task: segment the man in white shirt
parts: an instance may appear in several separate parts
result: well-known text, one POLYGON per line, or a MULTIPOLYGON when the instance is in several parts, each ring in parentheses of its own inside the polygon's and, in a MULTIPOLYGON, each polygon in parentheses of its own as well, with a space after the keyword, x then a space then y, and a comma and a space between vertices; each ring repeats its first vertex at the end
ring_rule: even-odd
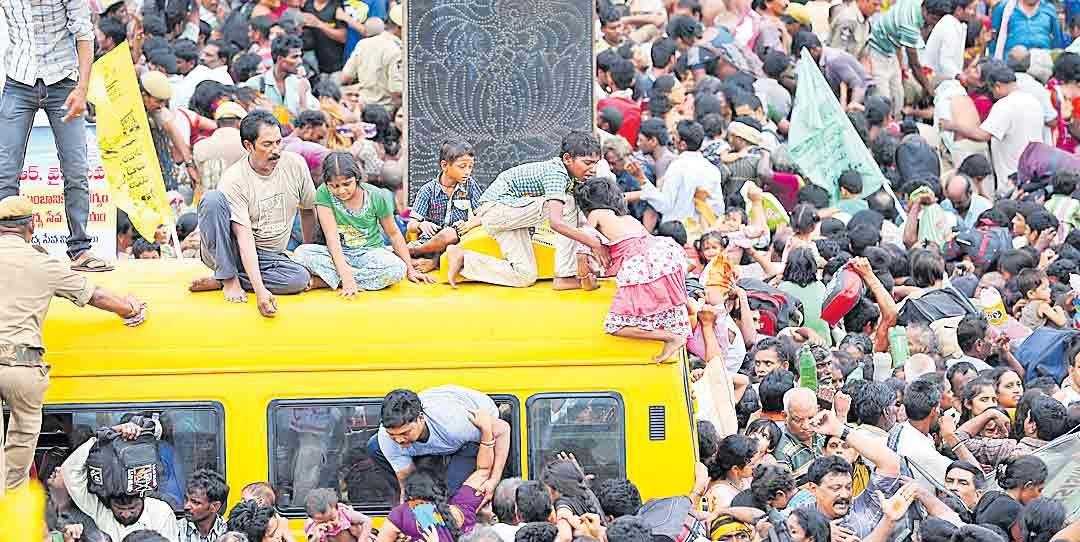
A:
POLYGON ((1019 45, 1012 48, 1009 52, 1006 60, 1007 64, 1015 73, 1017 86, 1019 90, 1036 98, 1040 105, 1043 116, 1043 142, 1047 144, 1053 144, 1052 134, 1050 128, 1057 119, 1057 112, 1051 101, 1048 89, 1039 81, 1027 73, 1031 66, 1031 56, 1030 51, 1026 46, 1019 45))
POLYGON ((700 151, 705 137, 704 130, 700 123, 688 120, 681 120, 677 126, 677 147, 680 152, 678 156, 668 167, 663 178, 658 180, 659 188, 651 184, 645 184, 640 192, 630 192, 626 194, 628 201, 646 200, 661 216, 664 222, 673 221, 682 222, 689 218, 693 218, 701 223, 703 217, 695 206, 695 196, 703 196, 707 205, 717 217, 724 214, 724 196, 722 190, 722 176, 720 170, 705 158, 700 151))
POLYGON ((940 17, 939 21, 935 24, 926 42, 926 47, 920 53, 923 66, 933 69, 935 81, 940 81, 954 79, 963 72, 964 53, 968 26, 959 19, 967 17, 967 6, 951 0, 927 0, 924 5, 927 11, 940 17))
POLYGON ((1042 116, 1031 113, 1043 110, 1037 99, 1018 88, 1016 76, 1011 68, 998 62, 990 62, 983 69, 982 77, 990 87, 996 101, 987 119, 978 127, 957 124, 950 119, 941 119, 940 128, 977 142, 990 142, 996 182, 995 186, 999 189, 1009 185, 1008 177, 1016 172, 1020 156, 1031 141, 1042 141, 1044 121, 1042 116))
MULTIPOLYGON (((172 508, 166 502, 153 498, 122 495, 103 499, 91 493, 88 488, 89 481, 86 463, 90 450, 97 440, 92 437, 73 452, 62 465, 65 484, 73 503, 93 520, 99 529, 116 541, 121 541, 130 533, 141 530, 153 530, 172 542, 178 542, 178 524, 172 508)), ((129 422, 111 428, 127 440, 134 440, 140 434, 141 426, 129 422)), ((160 438, 161 426, 155 422, 156 427, 155 436, 160 438)))
MULTIPOLYGON (((205 51, 201 54, 196 44, 187 40, 177 40, 175 47, 175 52, 177 60, 177 70, 183 76, 173 84, 173 93, 170 103, 170 108, 174 110, 181 108, 190 109, 190 100, 198 84, 209 79, 231 87, 234 83, 226 70, 215 69, 200 63, 201 56, 206 56, 205 51)), ((221 47, 214 47, 208 44, 207 48, 215 48, 221 52, 221 47)))
POLYGON ((939 453, 934 440, 934 434, 940 434, 943 445, 953 447, 959 458, 977 464, 973 456, 960 442, 956 434, 956 419, 951 417, 941 417, 940 401, 944 391, 940 385, 925 376, 911 381, 906 388, 904 396, 904 406, 908 417, 908 421, 891 429, 887 445, 901 456, 907 459, 914 478, 929 489, 934 489, 934 483, 939 483, 944 477, 951 460, 939 453))

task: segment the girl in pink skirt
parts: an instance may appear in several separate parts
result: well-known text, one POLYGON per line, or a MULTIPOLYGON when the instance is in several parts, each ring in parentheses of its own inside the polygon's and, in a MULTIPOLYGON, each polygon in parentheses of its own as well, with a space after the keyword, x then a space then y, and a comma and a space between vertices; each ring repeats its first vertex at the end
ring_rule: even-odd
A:
MULTIPOLYGON (((605 332, 622 337, 662 341, 665 347, 654 359, 658 362, 668 359, 684 346, 691 333, 687 307, 688 299, 685 283, 686 256, 682 247, 669 238, 652 236, 636 219, 629 215, 621 189, 610 180, 593 178, 577 185, 574 196, 578 206, 586 216, 590 226, 598 230, 601 239, 610 251, 610 264, 602 271, 603 276, 615 277, 617 290, 604 324, 605 332)), ((595 287, 595 276, 584 266, 579 265, 579 273, 586 288, 595 287)))

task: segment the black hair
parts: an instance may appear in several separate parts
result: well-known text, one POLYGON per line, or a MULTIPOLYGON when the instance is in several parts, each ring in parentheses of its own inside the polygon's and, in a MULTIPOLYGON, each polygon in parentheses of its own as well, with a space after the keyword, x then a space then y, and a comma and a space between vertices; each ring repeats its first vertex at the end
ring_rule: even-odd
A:
POLYGON ((1024 487, 1028 483, 1039 485, 1045 483, 1048 475, 1048 470, 1044 461, 1038 457, 1031 455, 1025 455, 1016 457, 1010 457, 998 465, 997 472, 997 482, 1002 489, 1006 490, 1024 487))
POLYGON ((630 480, 623 478, 603 480, 597 488, 596 494, 604 514, 616 518, 627 515, 635 515, 642 504, 642 500, 639 490, 630 480))
POLYGON ((869 133, 870 124, 867 119, 867 113, 860 111, 849 111, 846 115, 858 135, 860 140, 868 147, 870 146, 869 133))
POLYGON ((150 529, 140 529, 129 533, 123 537, 122 542, 169 542, 167 538, 158 532, 150 529))
POLYGON ((796 489, 795 480, 790 470, 781 465, 769 464, 760 464, 754 468, 750 490, 756 502, 763 504, 777 497, 778 493, 790 493, 796 489))
POLYGON ((868 300, 864 297, 860 297, 859 299, 849 312, 844 317, 845 329, 849 332, 862 332, 866 325, 873 325, 880 317, 880 310, 875 303, 868 300))
POLYGON ((650 53, 652 66, 659 68, 665 67, 671 63, 677 52, 677 44, 673 38, 664 37, 653 43, 650 53))
POLYGON ((1066 52, 1059 56, 1054 63, 1053 70, 1053 77, 1058 80, 1064 83, 1071 83, 1080 82, 1080 54, 1066 52))
POLYGON ((691 17, 683 15, 679 15, 671 18, 666 27, 666 34, 674 40, 679 39, 692 43, 701 38, 703 34, 703 27, 700 22, 691 17))
POLYGON ((922 288, 928 288, 944 278, 945 268, 945 263, 943 258, 939 252, 925 249, 918 249, 912 252, 910 262, 911 269, 910 276, 914 286, 922 288))
MULTIPOLYGON (((401 134, 393 123, 393 120, 388 109, 382 105, 373 103, 365 105, 361 117, 363 122, 374 124, 376 128, 376 134, 372 141, 382 144, 387 155, 397 155, 400 149, 400 140, 401 134)), ((600 153, 597 147, 597 153, 600 153)))
POLYGON ((265 536, 271 522, 276 515, 276 509, 272 506, 264 506, 253 500, 244 500, 233 507, 229 514, 227 525, 228 530, 244 533, 250 541, 261 541, 265 536))
POLYGON ((998 270, 1004 273, 1007 273, 1015 277, 1024 269, 1037 266, 1037 262, 1030 252, 1020 249, 1014 249, 1006 252, 999 257, 998 262, 998 270))
POLYGON ((276 62, 280 59, 288 56, 292 50, 303 50, 303 43, 299 37, 286 34, 278 37, 273 40, 271 44, 271 56, 273 61, 276 62))
POLYGON ((586 157, 600 154, 600 144, 596 137, 590 133, 582 131, 571 131, 562 137, 560 156, 568 155, 572 158, 586 157))
POLYGON ((237 84, 248 80, 256 76, 263 59, 258 55, 251 53, 245 53, 236 57, 232 64, 232 68, 237 84))
POLYGON ((558 535, 558 531, 557 527, 545 518, 543 521, 531 522, 523 524, 516 532, 514 538, 514 542, 554 542, 558 535))
POLYGON ((382 427, 390 429, 400 427, 417 420, 423 412, 423 406, 419 397, 415 392, 405 389, 396 389, 386 395, 382 403, 380 417, 382 427))
POLYGON ((1064 258, 1060 257, 1049 265, 1046 272, 1047 276, 1055 278, 1060 284, 1069 284, 1069 275, 1080 273, 1080 267, 1075 260, 1064 258))
POLYGON ((816 259, 812 249, 805 247, 800 247, 791 251, 788 255, 782 278, 784 281, 793 283, 801 287, 805 287, 810 284, 818 281, 817 272, 818 268, 816 259))
POLYGON ((711 460, 716 455, 719 445, 720 437, 714 425, 710 422, 706 420, 698 420, 696 424, 698 436, 698 461, 705 463, 711 460))
POLYGON ((1022 542, 1050 542, 1059 531, 1064 527, 1066 519, 1066 512, 1062 504, 1055 499, 1040 497, 1031 501, 1025 506, 1021 519, 1021 531, 1023 535, 1022 542))
MULTIPOLYGON (((1068 431, 1067 422, 1067 410, 1063 404, 1050 396, 1039 394, 1032 398, 1028 414, 1035 423, 1037 430, 1037 438, 1046 441, 1052 441, 1068 431)), ((1029 382, 1028 387, 1032 387, 1029 382)))
POLYGON ((1016 82, 1016 78, 1014 70, 1004 63, 1000 62, 989 62, 981 69, 981 79, 990 86, 997 84, 1007 84, 1016 82))
POLYGON ((604 120, 608 125, 608 131, 613 134, 617 133, 622 127, 624 120, 623 114, 618 108, 609 105, 609 106, 602 107, 598 113, 598 120, 604 120))
POLYGON ((863 187, 863 179, 861 174, 855 170, 847 170, 841 174, 838 181, 840 188, 848 191, 849 193, 857 195, 861 194, 863 187))
POLYGON ((667 221, 659 224, 655 232, 655 236, 672 238, 679 246, 686 246, 688 237, 685 227, 681 221, 667 221))
POLYGON ((791 215, 791 225, 796 234, 806 234, 812 232, 817 223, 821 220, 817 214, 817 210, 810 204, 801 203, 796 206, 791 215))
POLYGON ((798 55, 803 48, 812 49, 823 47, 819 38, 812 32, 808 30, 800 30, 795 36, 792 41, 792 53, 798 55))
POLYGON ((576 184, 574 188, 574 197, 578 207, 586 216, 594 210, 610 210, 620 217, 628 214, 627 206, 621 190, 618 185, 606 178, 589 178, 584 182, 576 184))
POLYGON ((750 423, 746 428, 745 433, 748 437, 758 433, 765 433, 769 440, 768 448, 768 452, 771 453, 776 449, 782 436, 781 431, 777 423, 766 418, 759 418, 750 423))
POLYGON ((869 126, 873 127, 882 125, 887 117, 889 116, 892 108, 891 100, 883 96, 871 96, 866 99, 864 104, 865 108, 865 113, 869 126))
POLYGON ((276 117, 270 112, 262 110, 254 110, 247 114, 240 124, 240 133, 242 141, 254 145, 263 126, 272 126, 280 129, 280 124, 276 117))
POLYGON ((808 540, 815 542, 828 542, 832 540, 829 521, 827 517, 815 507, 798 507, 793 510, 791 514, 799 525, 805 532, 808 540))
POLYGON ((214 103, 224 98, 231 98, 231 93, 227 87, 219 82, 211 80, 206 80, 197 84, 189 100, 189 104, 183 104, 193 111, 205 117, 212 118, 214 103))
POLYGON ((807 472, 807 482, 820 485, 825 476, 832 474, 842 474, 850 476, 852 472, 852 466, 847 460, 839 456, 823 456, 815 459, 811 464, 807 472))
POLYGON ((896 400, 896 396, 892 389, 880 382, 870 382, 860 389, 857 396, 853 396, 851 408, 858 423, 869 425, 877 425, 883 416, 885 409, 894 404, 896 400))
POLYGON ((325 126, 327 123, 327 118, 325 113, 320 110, 306 110, 301 112, 295 123, 295 128, 303 128, 311 126, 325 126))
POLYGON ((153 12, 144 12, 142 23, 143 29, 146 36, 164 38, 169 33, 167 24, 164 15, 155 11, 153 12))
POLYGON ((601 26, 605 26, 609 24, 617 22, 621 19, 621 15, 620 11, 609 5, 610 6, 598 6, 598 18, 601 26))
POLYGON ((762 408, 764 412, 784 412, 783 397, 787 392, 795 387, 795 375, 791 371, 780 369, 771 372, 765 376, 759 385, 758 390, 762 404, 762 408))
POLYGON ((789 56, 777 51, 770 50, 766 55, 763 62, 763 69, 765 73, 769 78, 776 79, 780 77, 788 68, 791 64, 791 60, 789 56))
POLYGON ((797 204, 807 204, 811 205, 816 209, 824 209, 829 207, 830 197, 828 192, 823 188, 814 184, 807 184, 797 191, 797 204))
POLYGON ((1035 268, 1025 268, 1016 275, 1016 285, 1020 295, 1026 298, 1027 294, 1035 290, 1041 285, 1042 281, 1048 279, 1046 273, 1039 269, 1035 268))
POLYGON ((1007 542, 1012 539, 1000 526, 993 524, 987 523, 982 525, 972 524, 966 524, 956 529, 951 538, 951 542, 1007 542))
POLYGON ((903 404, 909 420, 921 421, 929 417, 933 409, 938 406, 944 391, 941 385, 929 379, 920 377, 909 383, 905 389, 903 404))
POLYGON ((677 124, 676 128, 680 141, 686 145, 686 149, 692 152, 700 150, 705 137, 704 129, 701 124, 690 120, 680 120, 677 124))
POLYGON ((956 398, 960 401, 961 409, 961 423, 965 422, 973 416, 967 403, 972 402, 977 395, 985 388, 990 388, 992 394, 996 394, 996 385, 992 378, 984 375, 979 375, 966 383, 956 398))
POLYGON ((461 534, 461 527, 452 512, 448 502, 447 489, 444 482, 437 476, 426 469, 418 469, 408 476, 402 484, 405 501, 416 500, 422 500, 432 503, 437 511, 442 516, 444 524, 451 534, 451 540, 458 540, 461 534))
POLYGON ((707 465, 710 479, 717 481, 725 479, 731 470, 735 468, 743 468, 750 463, 757 451, 757 441, 743 435, 735 434, 726 436, 720 441, 717 455, 707 465))
POLYGON ((146 252, 154 252, 160 254, 160 246, 155 242, 144 239, 140 237, 134 240, 132 244, 132 255, 137 258, 142 254, 146 252))
POLYGON ((1030 391, 1032 390, 1039 391, 1047 395, 1052 395, 1052 393, 1059 388, 1059 384, 1053 376, 1047 375, 1034 378, 1026 383, 1026 388, 1030 391))
POLYGON ((980 490, 984 489, 986 482, 986 476, 980 467, 964 460, 955 460, 946 468, 946 474, 950 471, 956 469, 960 469, 972 474, 974 483, 976 489, 980 490))
POLYGON ((731 98, 731 105, 733 110, 739 107, 747 107, 753 110, 757 110, 763 107, 759 98, 753 92, 743 92, 737 93, 731 98))
POLYGON ((110 17, 104 17, 98 21, 98 29, 115 44, 119 44, 127 39, 127 30, 126 25, 117 19, 110 17))
POLYGON ((517 509, 516 504, 516 496, 517 490, 525 481, 520 478, 506 478, 501 481, 496 488, 492 500, 492 510, 497 520, 502 523, 512 524, 516 522, 517 509))
MULTIPOLYGON (((718 113, 711 113, 706 115, 699 120, 707 138, 715 139, 723 134, 726 128, 726 124, 723 116, 718 113)), ((696 101, 695 106, 698 105, 696 101)))
POLYGON ((521 484, 518 488, 515 495, 515 502, 519 518, 522 523, 539 522, 547 522, 553 509, 551 498, 549 493, 542 483, 536 480, 529 480, 521 484))
POLYGON ((610 74, 611 80, 616 90, 624 90, 632 88, 635 80, 636 72, 636 68, 630 60, 619 58, 611 67, 610 74))
POLYGON ((876 228, 866 223, 861 223, 849 222, 847 234, 850 240, 850 244, 851 252, 857 256, 863 256, 865 251, 869 248, 877 245, 881 240, 880 228, 876 228))
POLYGON ((175 55, 171 47, 148 49, 144 48, 144 56, 148 64, 150 64, 161 67, 167 75, 173 75, 177 73, 177 60, 175 55))
MULTIPOLYGON (((322 164, 322 181, 324 184, 330 182, 336 177, 353 178, 358 183, 365 182, 365 175, 362 167, 357 158, 347 151, 332 151, 324 157, 322 164)), ((384 424, 385 427, 398 427, 396 426, 387 426, 384 424)), ((385 413, 385 403, 383 404, 385 413)))
POLYGON ((827 238, 814 240, 818 254, 827 261, 837 256, 843 251, 837 241, 827 238))
POLYGON ((978 340, 984 339, 987 335, 988 329, 988 324, 985 318, 982 314, 967 314, 958 322, 956 330, 957 344, 961 351, 966 352, 970 351, 978 340))
POLYGON ((582 472, 575 462, 556 457, 546 464, 540 474, 540 481, 547 486, 561 494, 561 498, 567 500, 576 502, 578 508, 588 513, 595 513, 600 514, 601 510, 595 509, 591 492, 582 472))
POLYGON ((953 13, 960 2, 953 0, 925 0, 924 7, 928 13, 939 17, 953 13))
POLYGON ((948 521, 934 516, 929 516, 919 524, 919 533, 923 542, 951 542, 952 536, 957 532, 957 527, 948 521))
POLYGON ((635 516, 625 516, 617 519, 607 527, 607 538, 612 542, 651 542, 653 539, 652 531, 648 524, 642 519, 635 516))
POLYGON ((1031 230, 1037 232, 1041 232, 1047 230, 1055 230, 1059 227, 1059 222, 1055 216, 1044 208, 1032 213, 1026 217, 1026 221, 1031 230))
POLYGON ((218 514, 223 514, 225 505, 228 499, 229 488, 224 477, 218 472, 208 469, 199 469, 192 474, 186 486, 186 492, 190 494, 194 490, 201 491, 205 493, 209 502, 221 502, 222 508, 218 514))
POLYGON ((466 156, 475 157, 475 151, 472 145, 467 141, 459 139, 453 139, 451 140, 445 140, 440 147, 439 156, 440 162, 452 163, 458 159, 466 156))
POLYGON ((199 47, 192 41, 188 39, 177 39, 173 44, 175 56, 178 60, 188 62, 198 62, 199 52, 199 47))

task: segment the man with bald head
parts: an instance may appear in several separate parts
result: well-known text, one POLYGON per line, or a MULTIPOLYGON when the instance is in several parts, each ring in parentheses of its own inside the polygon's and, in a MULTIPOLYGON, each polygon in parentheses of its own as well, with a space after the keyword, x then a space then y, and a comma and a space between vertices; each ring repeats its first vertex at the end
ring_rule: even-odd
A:
POLYGON ((957 224, 963 229, 974 227, 980 214, 992 207, 992 202, 983 196, 979 195, 972 179, 966 175, 959 173, 955 173, 946 179, 945 188, 945 200, 941 204, 942 209, 957 216, 957 224))
POLYGON ((1040 82, 1028 73, 1031 65, 1031 54, 1029 49, 1021 44, 1012 48, 1009 52, 1006 60, 1008 67, 1014 70, 1018 90, 1028 94, 1037 99, 1042 109, 1043 123, 1043 143, 1053 144, 1052 136, 1050 128, 1057 119, 1057 112, 1052 103, 1048 89, 1040 82))
POLYGON ((788 391, 784 396, 785 422, 782 428, 781 438, 773 454, 778 463, 788 466, 796 478, 803 475, 814 459, 822 456, 825 442, 823 437, 814 433, 811 421, 819 412, 816 393, 807 388, 797 387, 788 391))

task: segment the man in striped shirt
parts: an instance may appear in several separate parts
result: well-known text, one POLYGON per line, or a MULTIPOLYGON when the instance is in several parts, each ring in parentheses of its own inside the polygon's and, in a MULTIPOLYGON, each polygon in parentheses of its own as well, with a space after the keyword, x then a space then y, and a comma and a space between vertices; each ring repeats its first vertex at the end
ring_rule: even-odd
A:
POLYGON ((67 243, 73 269, 84 271, 108 271, 110 266, 90 254, 91 243, 86 231, 89 207, 88 170, 85 121, 86 95, 91 69, 95 36, 87 0, 46 1, 42 0, 5 0, 0 6, 8 26, 8 41, 4 58, 7 74, 0 106, 0 119, 5 129, 0 131, 0 198, 18 194, 20 174, 24 164, 27 143, 37 110, 44 109, 50 121, 64 177, 65 208, 69 230, 67 243))

